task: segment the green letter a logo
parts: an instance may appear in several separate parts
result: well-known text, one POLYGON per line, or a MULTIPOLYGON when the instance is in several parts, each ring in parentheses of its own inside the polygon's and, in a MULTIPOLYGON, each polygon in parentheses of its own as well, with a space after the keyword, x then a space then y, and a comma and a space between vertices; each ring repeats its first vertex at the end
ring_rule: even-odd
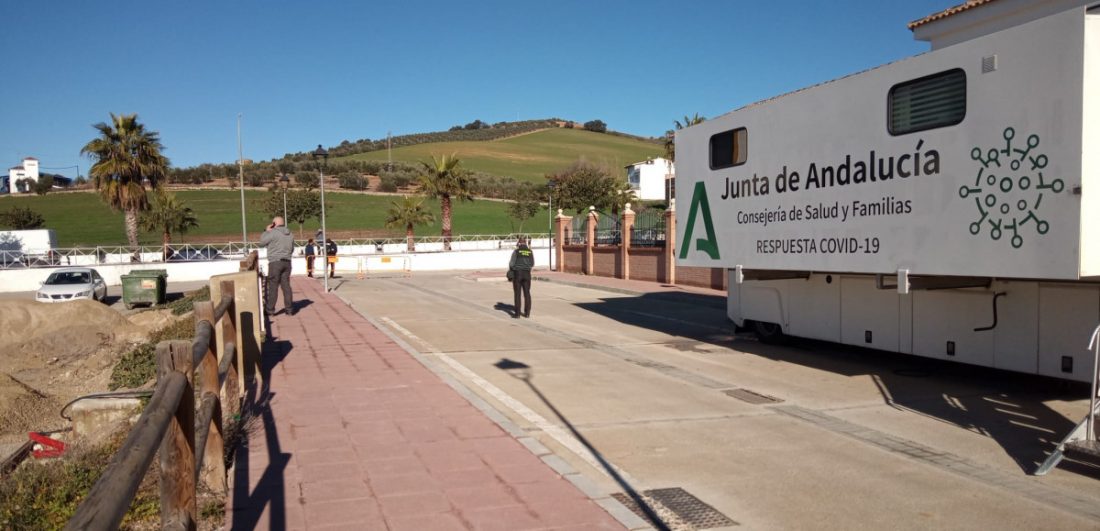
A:
POLYGON ((688 253, 695 223, 697 212, 701 211, 707 238, 696 239, 696 250, 704 252, 714 260, 720 258, 712 221, 704 182, 700 181, 696 183, 693 194, 679 258, 685 259, 688 253))

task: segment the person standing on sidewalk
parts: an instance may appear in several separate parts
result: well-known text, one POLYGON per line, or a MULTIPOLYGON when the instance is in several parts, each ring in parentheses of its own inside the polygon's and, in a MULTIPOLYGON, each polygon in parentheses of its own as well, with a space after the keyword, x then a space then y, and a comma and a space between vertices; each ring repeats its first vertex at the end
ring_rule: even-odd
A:
POLYGON ((290 284, 291 260, 294 245, 293 234, 286 228, 284 218, 276 216, 260 238, 259 246, 267 249, 268 269, 268 279, 265 309, 268 315, 274 315, 279 286, 282 287, 284 309, 288 315, 294 315, 293 298, 290 284))
POLYGON ((304 252, 306 260, 307 276, 311 278, 313 277, 314 266, 316 255, 316 246, 314 238, 309 238, 305 247, 304 252))
POLYGON ((329 278, 335 278, 335 271, 337 260, 337 254, 338 248, 336 243, 331 239, 326 239, 325 245, 326 249, 327 262, 330 269, 329 278))
POLYGON ((532 278, 531 271, 534 265, 534 257, 523 236, 518 238, 517 247, 511 255, 509 266, 508 277, 512 282, 514 294, 514 311, 513 318, 519 318, 521 314, 521 294, 524 301, 522 316, 529 318, 532 304, 530 291, 532 278))

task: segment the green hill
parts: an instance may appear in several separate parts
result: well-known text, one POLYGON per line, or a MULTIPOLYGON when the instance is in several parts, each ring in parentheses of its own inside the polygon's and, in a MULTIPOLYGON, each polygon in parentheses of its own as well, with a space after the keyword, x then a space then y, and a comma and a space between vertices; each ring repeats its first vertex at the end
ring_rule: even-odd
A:
MULTIPOLYGON (((41 214, 46 220, 45 228, 55 229, 60 247, 108 245, 125 245, 123 213, 113 212, 94 193, 52 193, 45 196, 23 195, 0 197, 0 213, 16 206, 29 208, 41 214)), ((240 192, 228 190, 181 190, 176 192, 177 197, 194 210, 199 220, 199 227, 182 236, 174 235, 174 242, 218 241, 239 241, 241 237, 240 192)), ((328 228, 342 238, 352 236, 347 231, 357 231, 355 237, 404 236, 404 230, 386 229, 384 223, 390 203, 399 198, 391 195, 371 195, 330 191, 326 195, 328 228)), ((506 202, 476 200, 457 203, 454 208, 454 234, 506 234, 521 229, 508 215, 506 202)), ((249 238, 255 240, 269 220, 255 203, 267 194, 257 190, 246 190, 249 238)), ((418 236, 440 235, 439 201, 429 201, 424 204, 435 214, 436 222, 415 229, 418 236)), ((522 229, 530 232, 548 232, 548 214, 543 208, 535 217, 525 223, 522 229)), ((160 233, 141 232, 140 240, 143 244, 160 245, 160 233)), ((309 236, 320 227, 318 220, 309 220, 304 226, 304 236, 309 236)), ((290 228, 299 236, 297 224, 292 223, 290 228)))
MULTIPOLYGON (((433 155, 457 153, 467 169, 493 175, 512 177, 520 181, 541 182, 545 174, 556 172, 581 159, 613 168, 621 172, 626 164, 663 155, 662 145, 630 138, 575 129, 547 129, 505 139, 486 141, 463 141, 430 143, 392 149, 393 161, 414 163, 427 160, 433 155)), ((383 150, 336 158, 332 161, 349 160, 387 161, 388 153, 383 150)))

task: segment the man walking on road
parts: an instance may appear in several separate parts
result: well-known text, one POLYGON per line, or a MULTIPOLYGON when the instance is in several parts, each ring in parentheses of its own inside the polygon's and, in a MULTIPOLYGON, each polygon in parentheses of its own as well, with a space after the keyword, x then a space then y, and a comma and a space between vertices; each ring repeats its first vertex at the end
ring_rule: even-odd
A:
POLYGON ((509 265, 508 279, 513 282, 514 300, 514 311, 513 318, 519 318, 521 314, 521 293, 525 300, 522 315, 529 318, 532 304, 530 291, 532 278, 531 271, 534 265, 534 257, 524 238, 520 236, 516 248, 512 254, 509 265))
POLYGON ((276 216, 260 238, 259 245, 267 249, 268 267, 268 279, 265 309, 268 315, 274 315, 279 286, 282 287, 285 311, 289 315, 295 315, 295 311, 290 283, 291 264, 294 242, 291 232, 286 228, 284 218, 276 216))

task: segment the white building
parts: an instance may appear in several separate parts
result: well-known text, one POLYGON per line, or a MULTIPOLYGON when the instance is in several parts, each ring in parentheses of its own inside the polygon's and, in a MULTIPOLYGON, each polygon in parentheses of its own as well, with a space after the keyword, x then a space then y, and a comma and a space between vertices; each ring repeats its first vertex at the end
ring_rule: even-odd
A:
POLYGON ((10 193, 14 192, 27 193, 33 191, 33 183, 37 182, 39 175, 39 160, 33 157, 27 157, 23 159, 22 165, 10 168, 6 181, 0 184, 0 193, 10 193))
POLYGON ((673 197, 675 170, 673 162, 663 158, 660 157, 634 163, 626 166, 628 182, 638 198, 644 200, 668 200, 673 197))

